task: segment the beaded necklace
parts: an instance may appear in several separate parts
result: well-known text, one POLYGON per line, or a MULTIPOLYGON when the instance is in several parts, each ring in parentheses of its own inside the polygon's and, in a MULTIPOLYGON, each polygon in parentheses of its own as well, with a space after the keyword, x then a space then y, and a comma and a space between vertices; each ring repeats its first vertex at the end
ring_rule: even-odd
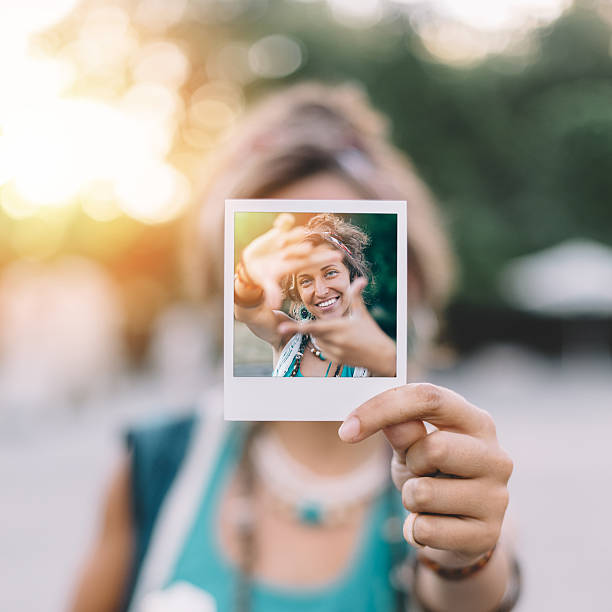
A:
MULTIPOLYGON (((300 367, 306 348, 310 344, 309 350, 314 356, 325 362, 325 358, 318 347, 314 343, 309 334, 304 334, 301 341, 295 358, 295 362, 290 374, 290 377, 296 377, 300 367)), ((339 377, 343 368, 343 364, 338 364, 333 377, 339 377)), ((327 377, 332 363, 331 360, 324 377, 327 377)))
MULTIPOLYGON (((253 574, 258 554, 258 543, 255 534, 255 520, 250 510, 253 502, 256 477, 255 463, 252 459, 252 452, 256 439, 263 431, 263 423, 257 423, 251 427, 246 439, 238 469, 238 481, 242 500, 244 501, 244 512, 239 513, 240 517, 236 524, 239 535, 241 552, 235 592, 234 611, 239 612, 251 612, 253 608, 252 594, 253 574)), ((395 592, 395 612, 404 612, 407 608, 407 591, 405 582, 402 578, 405 566, 405 551, 402 533, 403 514, 397 512, 397 505, 393 499, 395 492, 393 485, 389 483, 384 494, 387 501, 387 518, 383 531, 383 536, 389 543, 389 549, 391 569, 391 582, 395 592)))

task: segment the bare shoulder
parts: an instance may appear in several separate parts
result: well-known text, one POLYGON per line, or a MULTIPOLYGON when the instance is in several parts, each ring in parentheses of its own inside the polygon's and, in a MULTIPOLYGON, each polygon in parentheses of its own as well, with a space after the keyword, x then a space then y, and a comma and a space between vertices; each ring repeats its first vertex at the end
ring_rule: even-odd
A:
POLYGON ((126 455, 114 473, 108 488, 102 511, 100 530, 80 575, 70 612, 115 612, 120 609, 130 576, 133 552, 133 526, 131 506, 131 473, 129 457, 126 455))

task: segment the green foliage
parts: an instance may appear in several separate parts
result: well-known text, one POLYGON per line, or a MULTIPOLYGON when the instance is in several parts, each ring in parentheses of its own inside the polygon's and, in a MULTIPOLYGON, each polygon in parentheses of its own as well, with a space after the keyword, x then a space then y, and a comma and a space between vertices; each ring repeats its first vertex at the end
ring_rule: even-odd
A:
MULTIPOLYGON (((307 64, 288 81, 310 78, 333 82, 358 81, 365 86, 375 106, 391 118, 393 141, 410 155, 442 206, 463 269, 458 298, 482 303, 500 301, 497 276, 508 259, 544 248, 576 235, 612 244, 612 172, 612 62, 610 51, 612 28, 596 11, 594 2, 578 2, 554 23, 531 34, 531 54, 518 56, 493 56, 471 68, 456 68, 439 64, 427 55, 406 18, 388 19, 361 33, 334 23, 322 3, 291 3, 271 1, 265 17, 244 26, 243 34, 255 37, 280 30, 299 39, 306 49, 307 64)), ((268 84, 259 82, 248 93, 256 98, 268 84)))

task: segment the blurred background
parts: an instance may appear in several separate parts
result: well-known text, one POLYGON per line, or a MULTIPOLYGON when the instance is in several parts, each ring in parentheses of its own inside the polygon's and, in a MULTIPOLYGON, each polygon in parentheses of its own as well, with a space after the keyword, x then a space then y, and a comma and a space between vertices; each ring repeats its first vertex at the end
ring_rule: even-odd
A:
POLYGON ((130 421, 195 402, 209 373, 219 371, 206 315, 183 293, 179 268, 182 225, 208 171, 209 161, 249 104, 270 89, 304 79, 357 83, 391 120, 393 141, 411 157, 439 200, 460 261, 461 278, 441 331, 445 350, 429 378, 459 391, 495 415, 501 441, 516 461, 510 494, 527 584, 519 611, 605 609, 609 600, 606 581, 612 568, 612 531, 609 525, 612 413, 611 351, 612 339, 612 4, 607 0, 359 0, 5 0, 0 5, 0 551, 0 610, 64 610, 79 566, 98 526, 98 506, 121 447, 120 432, 130 421))

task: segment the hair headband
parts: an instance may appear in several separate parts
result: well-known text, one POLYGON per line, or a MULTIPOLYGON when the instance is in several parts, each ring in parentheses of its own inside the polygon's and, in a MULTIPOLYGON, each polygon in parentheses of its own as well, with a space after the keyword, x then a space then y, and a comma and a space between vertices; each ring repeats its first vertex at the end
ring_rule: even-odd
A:
POLYGON ((336 246, 344 251, 352 258, 353 256, 352 252, 348 248, 345 244, 336 237, 329 232, 325 232, 323 235, 324 238, 336 246))

